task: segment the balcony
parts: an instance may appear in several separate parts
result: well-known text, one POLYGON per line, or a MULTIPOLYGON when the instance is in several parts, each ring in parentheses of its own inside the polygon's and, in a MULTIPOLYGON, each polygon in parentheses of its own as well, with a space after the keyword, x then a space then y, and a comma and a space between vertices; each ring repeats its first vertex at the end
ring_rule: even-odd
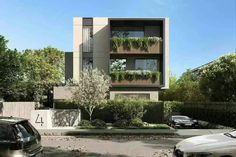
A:
POLYGON ((160 86, 161 78, 161 73, 157 71, 139 70, 128 70, 124 71, 114 71, 110 73, 111 79, 111 83, 113 87, 116 86, 131 86, 136 87, 149 86, 153 87, 160 86))
POLYGON ((162 54, 162 38, 158 37, 150 37, 132 38, 126 38, 114 37, 112 38, 111 39, 111 54, 162 54))

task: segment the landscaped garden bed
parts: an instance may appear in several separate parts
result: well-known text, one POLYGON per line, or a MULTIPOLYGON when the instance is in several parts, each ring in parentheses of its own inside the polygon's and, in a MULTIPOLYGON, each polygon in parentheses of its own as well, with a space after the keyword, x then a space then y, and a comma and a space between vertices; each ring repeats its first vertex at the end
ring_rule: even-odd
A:
POLYGON ((113 124, 111 123, 105 123, 104 121, 97 119, 96 119, 91 121, 85 120, 83 120, 78 124, 77 129, 114 129, 112 130, 117 129, 172 129, 166 124, 156 124, 143 122, 140 120, 133 120, 137 122, 132 122, 135 124, 125 124, 128 122, 124 120, 121 122, 122 121, 118 121, 119 124, 117 126, 117 122, 113 124))
POLYGON ((85 117, 88 114, 83 114, 82 119, 79 124, 78 123, 77 129, 92 129, 115 130, 119 129, 132 130, 144 130, 151 129, 149 130, 165 129, 170 130, 171 128, 167 125, 162 123, 163 121, 163 103, 161 102, 155 102, 140 100, 112 100, 114 101, 109 101, 107 105, 102 109, 101 109, 96 112, 94 112, 94 117, 96 118, 90 121, 84 119, 89 119, 85 117))

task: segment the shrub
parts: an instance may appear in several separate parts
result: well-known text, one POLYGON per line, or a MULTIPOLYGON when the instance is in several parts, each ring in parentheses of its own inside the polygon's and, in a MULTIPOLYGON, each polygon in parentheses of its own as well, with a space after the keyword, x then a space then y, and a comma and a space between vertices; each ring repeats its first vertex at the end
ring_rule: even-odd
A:
POLYGON ((141 101, 125 100, 118 100, 114 101, 110 101, 111 106, 112 104, 111 110, 113 114, 115 120, 127 119, 125 120, 129 121, 133 120, 131 119, 140 118, 140 120, 143 116, 145 112, 144 113, 143 103, 145 103, 145 101, 141 101))
POLYGON ((139 118, 134 118, 136 119, 132 119, 130 123, 130 126, 136 127, 140 127, 139 128, 144 126, 143 121, 139 118))
POLYGON ((128 120, 124 119, 119 119, 121 120, 117 120, 114 124, 113 122, 113 126, 120 128, 125 128, 129 126, 129 124, 128 120))
POLYGON ((82 128, 92 128, 93 127, 90 121, 88 120, 81 120, 78 125, 79 126, 82 128))
POLYGON ((147 103, 144 103, 143 106, 145 111, 146 111, 143 117, 143 121, 150 123, 161 123, 163 122, 164 112, 163 102, 159 101, 160 102, 151 101, 147 101, 147 103))
POLYGON ((102 120, 98 119, 94 119, 94 121, 93 119, 91 123, 94 127, 99 128, 106 128, 106 123, 102 120))

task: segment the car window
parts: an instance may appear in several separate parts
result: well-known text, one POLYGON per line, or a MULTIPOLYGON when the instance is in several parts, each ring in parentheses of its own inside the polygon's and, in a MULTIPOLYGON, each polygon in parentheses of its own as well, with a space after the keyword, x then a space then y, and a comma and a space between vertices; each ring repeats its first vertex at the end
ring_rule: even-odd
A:
POLYGON ((19 133, 18 131, 18 136, 19 136, 23 138, 27 138, 33 136, 35 135, 33 134, 35 134, 33 130, 29 124, 28 122, 23 122, 16 125, 16 128, 17 126, 19 133))
POLYGON ((11 126, 3 124, 0 124, 0 141, 3 140, 13 140, 14 139, 14 135, 13 130, 11 127, 11 126))
POLYGON ((189 120, 191 118, 187 117, 181 116, 177 116, 172 118, 175 120, 177 119, 184 120, 189 120))

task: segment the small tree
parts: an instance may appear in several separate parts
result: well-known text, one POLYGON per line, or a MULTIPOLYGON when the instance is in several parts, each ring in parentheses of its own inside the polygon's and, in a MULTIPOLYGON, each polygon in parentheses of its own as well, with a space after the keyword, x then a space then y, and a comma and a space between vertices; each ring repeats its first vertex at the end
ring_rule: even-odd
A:
POLYGON ((97 69, 93 69, 89 67, 83 70, 78 81, 78 85, 73 91, 73 101, 85 109, 85 111, 89 114, 90 120, 91 122, 93 112, 95 108, 100 108, 105 104, 107 100, 108 92, 110 85, 110 78, 105 74, 97 69))

